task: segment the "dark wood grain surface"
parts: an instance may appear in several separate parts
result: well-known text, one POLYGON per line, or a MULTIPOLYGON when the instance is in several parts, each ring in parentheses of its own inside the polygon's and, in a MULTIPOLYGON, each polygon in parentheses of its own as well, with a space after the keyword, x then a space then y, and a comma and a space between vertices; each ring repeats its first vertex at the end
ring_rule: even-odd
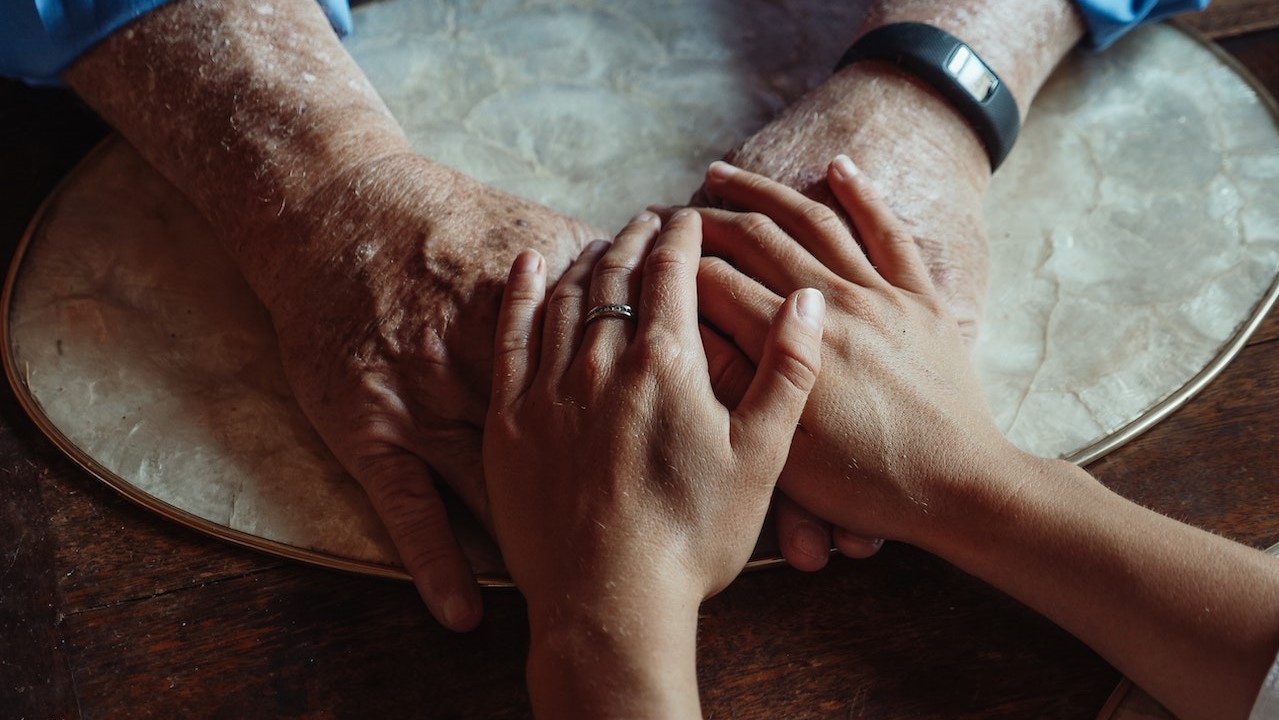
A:
MULTIPOLYGON (((410 586, 307 567, 243 550, 184 529, 129 504, 67 460, 28 422, 7 387, 0 395, 0 718, 170 718, 525 717, 529 712, 522 679, 526 630, 523 603, 515 592, 486 593, 486 621, 473 634, 453 635, 431 621, 410 586)), ((1062 631, 987 586, 913 548, 889 545, 877 558, 862 562, 835 560, 826 571, 811 576, 783 569, 750 574, 704 605, 700 630, 700 676, 706 714, 716 718, 1093 718, 1120 677, 1116 671, 1062 631)), ((1236 360, 1202 394, 1157 427, 1091 468, 1104 483, 1144 505, 1259 548, 1279 540, 1279 317, 1272 315, 1236 360)), ((106 130, 67 94, 2 83, 0 87, 0 246, 9 258, 27 220, 58 179, 106 130)), ((1223 2, 1199 22, 1279 95, 1279 29, 1277 3, 1223 2)))

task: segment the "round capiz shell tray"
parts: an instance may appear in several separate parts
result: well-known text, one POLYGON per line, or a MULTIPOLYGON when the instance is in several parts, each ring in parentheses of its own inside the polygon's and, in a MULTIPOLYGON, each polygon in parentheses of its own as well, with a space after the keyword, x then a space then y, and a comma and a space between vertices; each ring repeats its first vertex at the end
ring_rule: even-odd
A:
MULTIPOLYGON (((1272 103, 1226 56, 1177 28, 1143 27, 1104 54, 1075 53, 1053 76, 1032 109, 1016 149, 996 176, 986 205, 993 266, 985 323, 974 356, 997 421, 1013 441, 1030 452, 1087 461, 1116 447, 1184 402, 1226 364, 1272 303, 1279 256, 1279 135, 1272 103)), ((117 138, 88 157, 54 193, 30 228, 6 285, 5 367, 22 403, 46 434, 84 467, 139 503, 204 532, 269 552, 345 570, 404 577, 397 556, 361 490, 339 467, 298 410, 284 378, 268 318, 192 206, 117 138)), ((617 227, 644 202, 680 203, 699 185, 705 166, 826 75, 856 19, 852 11, 763 2, 422 3, 399 0, 361 7, 348 46, 423 152, 497 186, 606 227, 617 227)), ((480 531, 464 522, 460 534, 482 581, 502 582, 501 560, 480 531)), ((765 550, 756 563, 777 560, 765 550)))

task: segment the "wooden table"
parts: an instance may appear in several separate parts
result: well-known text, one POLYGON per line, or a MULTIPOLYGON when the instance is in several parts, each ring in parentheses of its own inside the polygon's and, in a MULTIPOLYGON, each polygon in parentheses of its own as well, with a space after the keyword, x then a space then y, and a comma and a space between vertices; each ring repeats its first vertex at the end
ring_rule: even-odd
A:
MULTIPOLYGON (((234 547, 176 526, 128 503, 64 458, 29 422, 6 387, 0 394, 0 718, 139 717, 173 718, 522 717, 529 713, 522 675, 527 631, 521 598, 514 592, 486 592, 486 620, 473 634, 453 635, 432 622, 410 586, 306 567, 234 547)), ((984 584, 913 548, 889 545, 876 559, 857 563, 838 559, 818 575, 776 570, 747 575, 703 607, 700 631, 700 681, 708 717, 973 718, 1093 718, 1119 679, 1118 673, 1072 637, 984 584)), ((1201 395, 1152 431, 1090 468, 1104 483, 1141 504, 1259 548, 1279 540, 1279 315, 1272 315, 1230 367, 1201 395)), ((1 83, 0 96, 0 246, 9 259, 28 218, 57 180, 106 130, 67 94, 1 83)), ((1197 23, 1213 33, 1279 95, 1279 29, 1276 2, 1221 1, 1197 23)))

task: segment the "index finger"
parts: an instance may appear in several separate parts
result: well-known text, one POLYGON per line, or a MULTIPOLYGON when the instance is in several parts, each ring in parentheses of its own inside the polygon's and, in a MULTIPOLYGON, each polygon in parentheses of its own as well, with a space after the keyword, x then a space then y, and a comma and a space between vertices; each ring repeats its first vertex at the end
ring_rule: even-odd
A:
POLYGON ((526 391, 536 370, 540 341, 538 330, 539 316, 545 294, 545 262, 537 251, 529 250, 521 253, 513 262, 503 294, 497 320, 490 408, 499 411, 504 410, 526 391))
POLYGON ((877 191, 868 177, 845 155, 838 155, 828 168, 828 184, 840 204, 852 219, 872 261, 885 280, 897 287, 915 293, 931 293, 935 291, 915 239, 877 191))
POLYGON ((881 281, 844 222, 833 209, 804 195, 798 191, 763 176, 739 169, 718 160, 707 171, 706 180, 718 192, 738 207, 766 215, 824 266, 844 279, 871 287, 881 281))

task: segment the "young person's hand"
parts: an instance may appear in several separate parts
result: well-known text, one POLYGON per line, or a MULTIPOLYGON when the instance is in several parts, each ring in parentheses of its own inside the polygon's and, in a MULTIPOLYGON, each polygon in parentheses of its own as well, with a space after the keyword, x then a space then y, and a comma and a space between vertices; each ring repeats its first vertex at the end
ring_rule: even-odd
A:
MULTIPOLYGON (((745 213, 703 209, 706 254, 698 279, 702 317, 734 342, 753 360, 759 359, 768 319, 787 295, 799 287, 817 287, 826 297, 829 309, 824 344, 824 372, 807 407, 779 487, 798 504, 851 535, 926 543, 937 514, 946 512, 951 495, 971 492, 975 467, 992 461, 1014 462, 1022 456, 996 429, 970 364, 959 326, 934 286, 914 240, 850 160, 842 156, 829 167, 828 186, 856 227, 852 233, 830 208, 766 178, 716 162, 707 174, 706 187, 745 213)), ((986 487, 982 492, 1003 493, 1012 489, 986 487)))
POLYGON ((498 318, 491 399, 484 438, 485 473, 495 533, 511 575, 528 600, 531 632, 529 680, 534 709, 554 717, 616 713, 667 717, 698 714, 694 646, 699 602, 726 586, 748 560, 799 418, 819 370, 824 301, 816 290, 797 288, 780 301, 760 328, 756 373, 745 395, 731 412, 714 397, 698 324, 697 273, 701 248, 701 218, 694 210, 676 213, 663 230, 653 213, 641 213, 610 244, 591 243, 547 297, 545 261, 535 252, 523 252, 512 266, 498 318), (611 312, 596 318, 592 308, 633 304, 633 318, 611 312))
POLYGON ((830 166, 827 183, 854 223, 856 236, 828 208, 764 178, 724 165, 713 165, 706 184, 735 205, 764 214, 702 210, 708 252, 698 279, 703 315, 751 357, 758 357, 768 316, 793 287, 818 287, 828 302, 822 374, 811 395, 779 486, 800 505, 835 526, 836 545, 842 533, 904 540, 928 550, 1027 604, 1082 640, 1182 718, 1245 718, 1279 643, 1279 567, 1272 557, 1142 508, 1113 493, 1069 462, 1032 457, 1002 438, 986 409, 956 324, 932 285, 913 238, 846 157, 830 166))

